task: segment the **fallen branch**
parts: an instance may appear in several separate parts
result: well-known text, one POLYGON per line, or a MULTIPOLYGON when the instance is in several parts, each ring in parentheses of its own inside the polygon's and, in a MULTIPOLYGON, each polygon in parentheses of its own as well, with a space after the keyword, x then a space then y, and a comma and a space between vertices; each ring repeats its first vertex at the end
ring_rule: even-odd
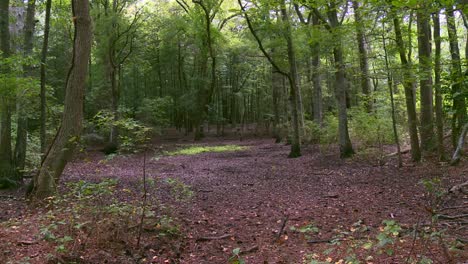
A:
POLYGON ((278 233, 278 234, 275 241, 278 241, 280 238, 283 232, 287 222, 289 218, 289 216, 286 216, 283 221, 282 224, 282 225, 279 232, 278 233))
MULTIPOLYGON (((393 157, 394 156, 398 155, 398 152, 395 152, 391 153, 385 156, 385 158, 393 157)), ((400 151, 401 154, 405 154, 409 152, 411 149, 409 148, 405 149, 400 151)))
POLYGON ((196 239, 196 242, 208 241, 215 240, 220 240, 232 237, 234 235, 230 234, 224 234, 224 235, 213 237, 201 237, 196 239))
POLYGON ((447 215, 439 215, 438 217, 439 219, 450 220, 454 220, 462 218, 467 218, 468 216, 468 214, 463 214, 461 215, 457 215, 453 216, 447 215))
POLYGON ((256 251, 260 248, 256 245, 252 247, 245 250, 241 250, 239 253, 239 255, 245 255, 256 251))
POLYGON ((449 192, 452 193, 463 192, 464 194, 463 188, 464 190, 467 186, 468 188, 468 181, 465 182, 457 185, 456 185, 451 188, 450 188, 449 192))

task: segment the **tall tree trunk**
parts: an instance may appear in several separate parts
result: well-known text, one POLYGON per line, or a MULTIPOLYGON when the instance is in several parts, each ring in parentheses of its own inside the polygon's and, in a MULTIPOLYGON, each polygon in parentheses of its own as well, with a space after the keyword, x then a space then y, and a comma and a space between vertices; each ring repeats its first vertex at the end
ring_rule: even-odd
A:
POLYGON ((423 150, 429 151, 434 149, 435 139, 434 141, 433 102, 432 79, 431 41, 431 35, 430 18, 429 13, 423 5, 417 12, 417 19, 418 45, 420 92, 421 116, 421 146, 423 150))
POLYGON ((52 0, 47 0, 46 5, 46 9, 44 31, 44 36, 41 54, 40 75, 40 113, 41 111, 40 120, 40 144, 41 154, 44 155, 46 151, 46 124, 47 120, 46 105, 46 63, 48 50, 48 46, 50 27, 50 20, 51 6, 52 0))
POLYGON ((421 153, 419 144, 419 140, 417 126, 417 119, 415 102, 413 90, 413 86, 414 79, 412 75, 412 71, 411 66, 406 56, 406 50, 404 44, 399 20, 393 10, 392 15, 395 32, 396 42, 400 57, 400 59, 403 69, 403 83, 405 95, 405 99, 407 111, 408 121, 408 129, 410 137, 411 153, 412 160, 418 162, 421 158, 421 153))
POLYGON ((382 35, 384 53, 385 63, 385 67, 387 74, 387 83, 389 91, 391 105, 391 109, 392 125, 394 137, 394 141, 397 147, 398 162, 398 166, 401 167, 403 166, 401 151, 399 138, 396 121, 395 107, 394 92, 394 86, 395 86, 393 77, 391 72, 388 52, 385 33, 385 21, 384 23, 383 21, 382 26, 384 29, 382 35))
MULTIPOLYGON (((14 154, 14 162, 16 173, 16 177, 18 180, 22 179, 24 169, 25 165, 27 144, 28 128, 28 120, 27 115, 24 110, 25 105, 24 98, 18 95, 17 100, 17 133, 15 149, 14 154)), ((32 54, 33 44, 33 39, 35 24, 35 16, 36 0, 30 0, 28 1, 24 34, 24 42, 23 47, 24 51, 24 56, 27 57, 32 54)), ((32 73, 32 68, 28 65, 24 65, 23 68, 25 77, 31 77, 32 73)))
POLYGON ((466 93, 463 92, 463 85, 462 78, 463 78, 461 66, 460 55, 457 32, 455 20, 453 7, 449 6, 446 11, 447 27, 449 39, 451 58, 451 77, 452 87, 451 92, 453 99, 453 106, 452 127, 452 143, 455 148, 456 146, 458 137, 465 122, 467 116, 466 107, 466 93))
MULTIPOLYGON (((312 68, 311 75, 313 86, 313 117, 315 122, 321 126, 322 126, 323 116, 323 111, 322 90, 320 74, 320 45, 318 39, 314 39, 311 47, 312 57, 312 68)), ((312 26, 317 27, 320 25, 319 20, 314 14, 312 17, 312 26)))
POLYGON ((345 158, 352 156, 354 152, 349 135, 348 124, 346 92, 347 94, 347 81, 345 75, 345 64, 343 56, 343 50, 341 40, 341 36, 338 36, 336 32, 334 32, 339 26, 337 11, 337 8, 334 2, 328 6, 328 16, 332 30, 335 35, 335 44, 333 50, 335 70, 335 90, 338 107, 339 135, 340 157, 345 158))
POLYGON ((434 62, 434 68, 435 80, 434 84, 435 90, 435 109, 436 119, 437 141, 437 148, 439 160, 443 161, 446 160, 445 156, 445 152, 443 142, 443 129, 443 119, 442 104, 441 79, 441 44, 440 25, 439 10, 433 14, 434 34, 435 47, 434 62))
POLYGON ((279 143, 281 142, 280 123, 280 105, 281 95, 280 97, 282 86, 282 81, 284 77, 273 69, 272 70, 272 88, 273 112, 274 116, 273 117, 273 136, 275 140, 275 143, 279 143))
POLYGON ((91 18, 89 12, 89 0, 72 0, 72 14, 74 25, 74 35, 73 54, 71 66, 67 77, 65 94, 64 109, 61 125, 44 159, 38 172, 33 179, 34 186, 32 193, 33 200, 41 200, 55 194, 57 190, 57 185, 64 168, 71 157, 80 136, 82 127, 83 109, 83 104, 87 73, 88 69, 88 60, 90 55, 92 38, 92 31, 91 18))
POLYGON ((368 113, 372 112, 373 106, 371 83, 370 81, 369 74, 368 57, 365 36, 363 23, 359 5, 357 1, 353 0, 352 4, 353 4, 355 22, 356 26, 356 34, 359 52, 360 72, 359 76, 360 80, 361 87, 365 102, 364 103, 366 109, 368 113))
POLYGON ((289 156, 293 158, 301 156, 301 152, 300 148, 301 143, 300 136, 300 122, 301 115, 299 105, 299 99, 300 97, 298 93, 300 93, 298 75, 296 61, 296 57, 294 48, 293 44, 291 28, 288 15, 286 9, 285 1, 283 0, 281 3, 281 13, 283 22, 285 25, 285 36, 287 44, 289 66, 290 70, 289 78, 290 86, 290 92, 291 108, 293 131, 291 146, 291 150, 289 156))
MULTIPOLYGON (((11 100, 8 94, 2 94, 0 98, 0 187, 8 187, 15 184, 13 179, 14 171, 12 160, 12 152, 11 145, 12 141, 11 136, 11 100)), ((11 52, 10 49, 9 15, 9 0, 0 0, 0 48, 3 58, 8 58, 11 52)), ((9 72, 9 66, 5 65, 0 68, 1 72, 5 74, 9 72)), ((4 91, 8 89, 8 87, 4 87, 4 91)))

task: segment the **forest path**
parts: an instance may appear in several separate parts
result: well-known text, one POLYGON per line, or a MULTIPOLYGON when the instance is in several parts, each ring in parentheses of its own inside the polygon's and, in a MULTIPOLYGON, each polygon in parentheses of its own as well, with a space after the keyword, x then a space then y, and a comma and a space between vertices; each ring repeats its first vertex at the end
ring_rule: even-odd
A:
MULTIPOLYGON (((354 160, 340 160, 334 152, 320 152, 317 146, 304 146, 302 158, 288 159, 289 146, 274 143, 270 140, 252 140, 243 142, 235 141, 208 142, 207 145, 242 144, 249 149, 234 152, 204 153, 198 155, 153 157, 149 154, 146 169, 149 178, 175 178, 187 184, 194 192, 193 198, 187 202, 174 204, 172 212, 180 222, 185 237, 183 243, 175 250, 181 263, 226 263, 234 248, 252 251, 242 257, 249 263, 301 263, 304 256, 311 252, 319 252, 328 246, 323 244, 307 244, 306 234, 313 239, 329 239, 337 234, 336 228, 346 232, 358 221, 375 233, 384 219, 393 219, 405 226, 415 225, 419 219, 427 219, 427 213, 424 209, 425 195, 421 180, 443 175, 452 168, 445 168, 444 174, 439 167, 417 166, 408 166, 398 169, 394 165, 378 166, 354 160), (320 232, 307 234, 289 231, 291 226, 299 227, 316 226, 320 232), (288 219, 280 242, 275 239, 287 215, 288 219)), ((126 156, 118 156, 108 162, 92 162, 94 166, 89 166, 90 159, 95 161, 97 157, 88 157, 72 163, 67 169, 66 179, 107 176, 111 175, 138 188, 135 182, 141 182, 142 154, 126 156)), ((378 263, 395 263, 393 257, 378 263)), ((401 256, 407 253, 400 252, 401 256)))

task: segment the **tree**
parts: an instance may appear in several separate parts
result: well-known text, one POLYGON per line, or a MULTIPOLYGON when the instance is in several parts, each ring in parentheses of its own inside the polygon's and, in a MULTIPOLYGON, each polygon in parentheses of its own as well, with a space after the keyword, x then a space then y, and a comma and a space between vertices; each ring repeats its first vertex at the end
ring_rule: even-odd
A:
MULTIPOLYGON (((25 110, 26 104, 26 100, 19 94, 16 99, 17 103, 17 132, 14 156, 14 164, 17 179, 22 179, 26 158, 27 141, 28 131, 28 117, 25 110)), ((35 18, 36 0, 29 0, 27 5, 26 18, 24 29, 24 33, 23 54, 26 58, 32 56, 33 46, 33 40, 35 25, 35 18)), ((33 72, 31 67, 28 64, 23 66, 24 77, 27 78, 32 77, 33 72)), ((33 83, 29 84, 33 86, 33 83)))
POLYGON ((40 120, 40 143, 41 153, 45 155, 46 147, 46 124, 47 120, 46 109, 46 68, 48 49, 49 44, 50 22, 50 16, 51 10, 52 0, 47 0, 46 3, 44 31, 44 36, 42 48, 41 53, 40 76, 40 113, 41 111, 40 120))
POLYGON ((338 107, 338 115, 339 127, 338 127, 340 155, 343 158, 351 157, 354 153, 353 147, 350 139, 348 126, 347 103, 347 88, 348 86, 346 78, 346 72, 345 65, 340 28, 343 20, 340 21, 338 17, 338 11, 339 7, 334 0, 326 5, 326 18, 321 14, 317 8, 313 8, 315 15, 321 19, 327 29, 333 36, 335 42, 333 46, 333 53, 335 72, 335 78, 334 83, 335 95, 338 107))
POLYGON ((358 45, 359 55, 360 71, 359 75, 362 92, 364 96, 364 104, 368 112, 372 112, 372 104, 373 100, 371 97, 371 85, 369 76, 368 55, 366 43, 364 26, 361 12, 361 8, 358 2, 354 0, 352 3, 354 11, 354 15, 356 27, 356 36, 358 45))
MULTIPOLYGON (((10 96, 8 93, 9 88, 4 86, 2 90, 0 101, 0 185, 5 186, 10 186, 13 182, 14 169, 12 165, 11 132, 11 105, 10 96)), ((0 49, 2 53, 2 58, 5 60, 2 66, 0 65, 1 74, 5 76, 8 74, 9 70, 8 61, 5 61, 10 57, 10 44, 9 21, 9 0, 0 0, 0 49)))
POLYGON ((403 82, 407 112, 408 122, 408 128, 410 137, 411 153, 412 160, 418 162, 421 158, 421 154, 417 126, 417 119, 415 101, 415 96, 413 88, 414 84, 413 82, 414 78, 412 72, 411 65, 408 59, 406 52, 406 48, 404 43, 399 19, 396 15, 396 11, 393 7, 391 11, 391 16, 392 16, 395 34, 395 38, 399 54, 403 72, 403 82))
POLYGON ((73 56, 71 66, 67 77, 66 86, 64 109, 61 125, 52 143, 45 156, 38 173, 34 176, 33 181, 34 186, 31 194, 32 200, 41 200, 55 194, 58 182, 65 166, 69 160, 78 141, 81 133, 83 113, 83 105, 85 86, 88 68, 88 60, 91 50, 92 30, 91 19, 89 11, 89 0, 72 0, 72 14, 74 26, 73 56))
POLYGON ((240 0, 238 2, 240 7, 244 14, 249 30, 254 37, 261 51, 276 71, 284 76, 288 79, 290 86, 290 96, 289 98, 291 106, 292 126, 293 131, 291 143, 291 150, 289 156, 293 158, 301 156, 300 124, 300 110, 298 106, 298 83, 297 68, 294 47, 293 47, 291 31, 289 19, 286 9, 285 3, 281 1, 280 9, 282 20, 284 24, 284 33, 283 37, 286 39, 287 45, 287 54, 289 65, 289 71, 285 71, 281 69, 264 47, 262 42, 254 28, 250 18, 245 8, 240 0))
POLYGON ((431 44, 431 36, 430 17, 426 4, 422 4, 420 8, 417 11, 417 22, 419 66, 420 93, 421 113, 421 146, 423 150, 433 150, 435 141, 434 142, 433 107, 432 76, 431 44))
POLYGON ((448 33, 451 58, 451 83, 452 87, 451 92, 453 103, 452 131, 452 143, 454 147, 457 145, 457 139, 461 132, 461 130, 465 123, 467 118, 466 101, 466 92, 463 92, 463 79, 461 65, 461 61, 458 40, 456 24, 455 22, 453 6, 448 6, 446 10, 447 28, 448 33))
POLYGON ((445 159, 445 151, 443 139, 444 137, 443 110, 442 109, 443 106, 441 86, 441 74, 442 70, 441 63, 441 47, 440 22, 439 11, 437 11, 433 14, 434 36, 435 47, 434 60, 434 71, 435 77, 434 81, 435 95, 435 108, 436 120, 437 142, 437 149, 439 160, 444 161, 445 159))

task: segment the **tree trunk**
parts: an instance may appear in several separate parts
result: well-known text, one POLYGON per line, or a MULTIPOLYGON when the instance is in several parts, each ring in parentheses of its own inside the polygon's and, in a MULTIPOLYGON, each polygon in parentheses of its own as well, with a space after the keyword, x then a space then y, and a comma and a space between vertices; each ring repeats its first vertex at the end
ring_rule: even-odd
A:
POLYGON ((452 143, 455 148, 457 144, 457 137, 460 133, 462 126, 464 125, 467 114, 466 109, 466 94, 463 93, 462 73, 460 55, 457 32, 455 20, 453 7, 449 6, 446 11, 447 24, 447 28, 449 39, 451 58, 451 76, 452 88, 451 92, 453 99, 453 106, 452 127, 452 143))
POLYGON ((40 144, 41 154, 44 155, 46 151, 46 124, 47 120, 46 105, 46 63, 48 50, 48 46, 50 27, 50 20, 51 6, 52 0, 47 0, 46 5, 46 9, 44 31, 44 37, 41 54, 40 75, 40 102, 41 100, 40 107, 41 114, 40 121, 40 144))
POLYGON ((399 138, 396 121, 394 91, 393 87, 395 86, 393 77, 391 72, 388 53, 385 32, 385 21, 384 23, 383 21, 382 26, 384 29, 382 34, 383 44, 385 63, 385 67, 387 74, 387 83, 389 91, 391 106, 392 128, 393 128, 394 140, 397 147, 398 164, 399 168, 403 166, 401 150, 399 138))
MULTIPOLYGON (((313 117, 315 122, 321 126, 323 122, 323 111, 322 90, 320 74, 320 45, 318 40, 314 39, 311 49, 312 53, 312 70, 311 75, 313 86, 313 117)), ((312 17, 312 23, 314 27, 318 27, 320 25, 319 20, 314 14, 312 17)))
POLYGON ((362 92, 364 96, 364 105, 368 113, 371 113, 373 108, 372 92, 369 74, 368 57, 365 36, 363 23, 358 2, 354 0, 352 3, 353 5, 355 22, 356 26, 356 34, 359 52, 360 72, 359 76, 362 92))
POLYGON ((89 0, 72 0, 72 14, 74 25, 74 35, 73 54, 71 66, 67 77, 66 86, 63 117, 61 125, 42 163, 38 173, 33 179, 34 185, 32 193, 32 199, 37 201, 42 200, 56 193, 59 180, 65 166, 70 159, 81 134, 83 113, 83 104, 86 80, 88 68, 88 59, 90 55, 92 36, 92 29, 91 20, 89 12, 89 0))
POLYGON ((468 123, 466 123, 463 128, 460 134, 458 139, 458 143, 455 151, 452 157, 451 164, 452 165, 456 165, 460 161, 464 144, 465 139, 468 129, 468 123))
POLYGON ((413 85, 414 79, 412 75, 412 71, 411 66, 406 56, 406 50, 404 44, 399 20, 396 16, 396 14, 392 13, 395 32, 396 42, 400 57, 401 62, 403 69, 403 83, 405 95, 405 99, 407 111, 408 121, 408 128, 410 137, 411 153, 412 160, 416 162, 420 161, 421 157, 421 153, 419 144, 419 140, 417 126, 417 122, 416 107, 414 101, 413 85))
POLYGON ((280 103, 281 97, 280 97, 282 86, 282 81, 284 77, 273 69, 272 70, 272 85, 273 115, 274 113, 273 120, 273 136, 275 140, 275 143, 279 143, 281 142, 280 123, 280 103))
POLYGON ((418 45, 420 92, 421 116, 421 146, 423 150, 430 151, 434 149, 434 142, 435 144, 434 135, 433 112, 433 102, 432 79, 431 43, 430 39, 431 37, 430 16, 425 7, 421 7, 417 12, 417 19, 418 45))
POLYGON ((294 48, 293 44, 291 28, 288 15, 286 9, 285 1, 283 0, 281 3, 281 9, 282 19, 285 24, 285 36, 287 44, 289 66, 290 70, 289 78, 290 86, 291 111, 292 117, 293 132, 291 145, 291 149, 289 157, 293 158, 301 156, 301 152, 300 127, 300 119, 301 115, 299 105, 299 95, 300 91, 298 81, 298 75, 296 61, 296 57, 294 48))
POLYGON ((347 88, 345 73, 345 65, 343 55, 343 50, 341 41, 341 37, 337 35, 333 31, 337 29, 339 25, 336 4, 332 2, 328 8, 328 16, 332 30, 335 34, 335 44, 333 50, 335 70, 335 91, 338 107, 339 135, 340 157, 345 158, 352 156, 354 152, 349 135, 348 125, 346 96, 347 88))
MULTIPOLYGON (((17 180, 23 179, 22 178, 25 165, 27 144, 28 128, 28 120, 27 115, 24 110, 24 99, 21 95, 17 97, 17 133, 15 149, 14 154, 14 163, 16 172, 16 176, 17 180)), ((36 0, 30 0, 28 1, 24 37, 24 56, 27 57, 32 54, 33 46, 33 39, 35 24, 35 16, 36 0)), ((32 73, 31 67, 27 65, 23 65, 24 77, 31 77, 32 73)))
MULTIPOLYGON (((5 94, 0 97, 0 188, 14 186, 14 168, 12 162, 12 152, 11 145, 12 141, 11 136, 11 102, 9 95, 5 94)), ((4 58, 8 58, 10 55, 10 43, 9 20, 9 0, 0 0, 0 49, 2 52, 4 58)), ((2 73, 9 73, 9 66, 5 65, 0 68, 2 73)))
POLYGON ((443 113, 442 108, 443 100, 442 102, 441 81, 441 46, 440 25, 439 10, 437 12, 433 14, 434 34, 435 47, 434 62, 434 67, 435 81, 434 85, 435 89, 435 109, 436 119, 437 141, 437 146, 438 156, 440 161, 445 161, 445 151, 443 141, 444 134, 443 130, 443 113))

